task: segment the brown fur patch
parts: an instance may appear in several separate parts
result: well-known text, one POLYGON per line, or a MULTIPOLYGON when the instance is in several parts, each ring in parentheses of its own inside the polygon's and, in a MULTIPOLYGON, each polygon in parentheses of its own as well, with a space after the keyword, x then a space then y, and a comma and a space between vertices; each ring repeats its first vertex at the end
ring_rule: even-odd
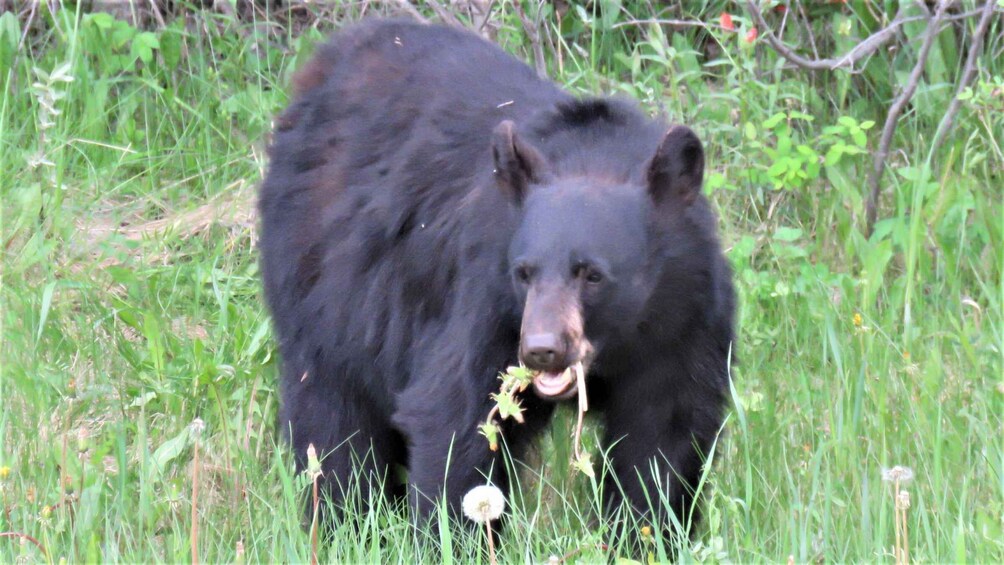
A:
POLYGON ((332 66, 332 62, 325 57, 314 57, 302 68, 295 73, 292 80, 294 96, 300 96, 309 91, 322 85, 327 79, 329 70, 332 66))

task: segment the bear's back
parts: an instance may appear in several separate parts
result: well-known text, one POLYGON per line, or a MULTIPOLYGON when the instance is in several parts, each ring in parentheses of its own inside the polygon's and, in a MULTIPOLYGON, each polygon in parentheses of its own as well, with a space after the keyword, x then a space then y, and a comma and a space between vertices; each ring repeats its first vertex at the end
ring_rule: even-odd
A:
MULTIPOLYGON (((260 192, 262 269, 279 336, 296 336, 313 325, 312 334, 341 345, 339 351, 402 360, 415 325, 442 316, 464 246, 465 230, 499 231, 492 250, 483 252, 493 257, 505 251, 508 209, 492 182, 491 130, 502 120, 527 121, 533 115, 571 97, 499 48, 466 31, 410 22, 379 20, 348 27, 327 44, 295 75, 293 103, 276 121, 269 170, 260 192), (331 323, 326 332, 316 329, 331 323)), ((283 351, 287 359, 305 355, 314 345, 297 342, 295 351, 283 351)))

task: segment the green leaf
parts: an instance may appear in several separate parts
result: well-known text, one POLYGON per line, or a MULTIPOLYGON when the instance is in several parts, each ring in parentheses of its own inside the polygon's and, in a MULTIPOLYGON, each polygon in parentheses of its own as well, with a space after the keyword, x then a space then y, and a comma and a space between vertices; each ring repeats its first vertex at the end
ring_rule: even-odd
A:
POLYGON ((844 126, 849 129, 858 127, 857 121, 853 118, 849 116, 840 116, 837 120, 838 123, 844 126))
POLYGON ((86 15, 83 22, 92 22, 98 29, 106 30, 112 27, 116 20, 111 14, 100 12, 86 15))
POLYGON ((156 398, 157 394, 156 392, 149 391, 134 399, 126 408, 140 408, 144 406, 149 402, 155 398, 156 398))
POLYGON ((595 473, 593 467, 590 453, 584 453, 573 462, 572 464, 573 469, 591 478, 595 477, 595 473))
POLYGON ((768 176, 775 178, 779 176, 788 169, 788 159, 778 159, 768 168, 767 172, 768 176))
POLYGON ((511 366, 507 368, 505 375, 513 378, 519 382, 531 382, 533 377, 533 372, 528 368, 520 366, 511 366))
POLYGON ((792 143, 791 138, 787 135, 779 135, 777 143, 777 149, 780 154, 787 154, 791 151, 792 143))
POLYGON ((512 418, 519 422, 523 422, 522 409, 518 401, 507 395, 499 395, 497 399, 496 399, 499 410, 499 414, 502 419, 512 418))
POLYGON ((156 35, 151 32, 143 32, 133 37, 131 53, 134 56, 139 58, 144 64, 148 64, 153 61, 153 49, 159 49, 160 45, 159 40, 156 35))
POLYGON ((41 340, 42 333, 51 308, 54 290, 56 285, 56 281, 50 281, 43 289, 38 328, 36 338, 36 342, 41 340))
POLYGON ((753 123, 749 122, 746 122, 744 128, 744 134, 746 138, 751 141, 755 141, 757 134, 757 130, 753 123))
POLYGON ((813 159, 817 158, 818 154, 810 146, 803 144, 799 144, 796 148, 797 153, 808 158, 813 159))
POLYGON ((772 129, 780 123, 786 117, 784 113, 779 112, 775 114, 766 120, 762 125, 766 129, 772 129))
POLYGON ((773 235, 773 239, 777 241, 789 242, 793 242, 801 238, 803 231, 802 229, 782 226, 776 229, 773 235))
POLYGON ((843 149, 845 146, 841 143, 837 143, 832 146, 826 153, 825 160, 827 165, 833 165, 838 164, 844 152, 843 149))
POLYGON ((867 137, 863 130, 859 129, 851 132, 851 136, 855 144, 859 147, 865 147, 867 144, 867 137))
POLYGON ((124 22, 116 21, 113 26, 113 30, 110 35, 111 43, 114 49, 118 49, 123 47, 133 39, 137 32, 135 28, 133 28, 124 22))
POLYGON ((163 442, 154 452, 151 457, 148 480, 152 482, 156 479, 162 478, 165 471, 172 461, 176 459, 181 453, 191 445, 193 440, 189 426, 185 426, 176 436, 163 442))
POLYGON ((616 24, 620 16, 622 0, 601 0, 600 4, 601 14, 601 28, 605 30, 612 29, 613 25, 616 24))
POLYGON ((489 442, 489 447, 491 451, 497 451, 498 447, 498 439, 500 432, 499 426, 492 422, 487 422, 479 426, 479 433, 487 438, 489 442))

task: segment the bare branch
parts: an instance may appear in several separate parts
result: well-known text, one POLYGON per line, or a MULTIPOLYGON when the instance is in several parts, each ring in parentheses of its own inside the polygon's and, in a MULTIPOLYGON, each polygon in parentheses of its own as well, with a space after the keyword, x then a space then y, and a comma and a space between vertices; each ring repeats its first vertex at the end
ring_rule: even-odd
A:
POLYGON ((960 107, 962 102, 960 95, 971 82, 975 74, 977 61, 981 54, 984 37, 988 29, 994 9, 995 0, 985 0, 981 18, 972 37, 970 48, 964 68, 960 76, 956 92, 946 113, 939 124, 930 151, 931 155, 935 154, 954 124, 954 118, 960 107))
MULTIPOLYGON (((810 59, 799 55, 783 44, 771 30, 757 7, 752 0, 747 0, 747 9, 755 21, 756 26, 763 30, 764 37, 774 50, 788 61, 799 67, 812 70, 833 70, 846 67, 853 69, 858 62, 868 57, 881 47, 894 38, 899 27, 909 22, 928 19, 928 16, 921 16, 903 17, 902 13, 907 3, 902 3, 900 11, 889 25, 866 38, 845 54, 839 57, 819 59, 810 59)), ((985 10, 974 10, 942 18, 948 20, 964 19, 980 13, 985 10)), ((994 0, 987 0, 992 5, 994 0)))
POLYGON ((613 25, 611 29, 621 28, 621 27, 645 25, 653 24, 683 27, 717 28, 721 29, 721 26, 707 23, 695 20, 663 19, 632 19, 625 21, 619 22, 613 25))
POLYGON ((839 58, 809 59, 799 55, 784 45, 769 28, 760 11, 752 0, 747 0, 747 10, 754 19, 757 26, 763 30, 763 35, 774 50, 791 63, 803 68, 814 70, 833 70, 843 67, 852 67, 860 60, 870 55, 893 38, 899 26, 916 18, 907 18, 901 17, 902 7, 894 20, 886 27, 873 34, 854 47, 846 54, 839 58))
POLYGON ((491 20, 491 16, 495 7, 496 0, 471 1, 472 9, 472 27, 480 34, 484 37, 494 39, 494 31, 493 26, 487 26, 491 20), (474 16, 475 9, 478 13, 477 19, 474 16))
MULTIPOLYGON (((445 23, 454 27, 465 27, 461 21, 449 10, 440 4, 439 4, 438 0, 426 0, 426 4, 431 7, 438 17, 445 23)), ((406 0, 402 0, 403 3, 406 0)))
MULTIPOLYGON (((540 40, 539 27, 539 18, 536 23, 527 15, 520 0, 513 1, 513 4, 529 41, 534 55, 535 69, 539 77, 546 78, 546 64, 542 45, 540 40)), ((538 3, 538 15, 541 7, 538 3)))
POLYGON ((150 6, 151 11, 160 29, 167 27, 165 21, 158 6, 158 2, 155 0, 149 0, 150 6))
POLYGON ((47 552, 44 546, 35 538, 27 534, 16 532, 0 532, 0 538, 14 538, 28 541, 35 545, 40 550, 44 556, 47 556, 47 552))
POLYGON ((403 11, 409 14, 410 16, 423 23, 427 23, 428 19, 423 16, 408 0, 397 0, 396 5, 403 11))
POLYGON ((878 147, 873 159, 873 169, 869 178, 869 193, 866 203, 866 235, 871 236, 877 214, 877 203, 879 195, 881 178, 884 172, 889 148, 897 123, 898 117, 915 92, 922 74, 928 55, 936 37, 940 30, 941 24, 950 0, 939 0, 935 14, 928 23, 923 42, 918 53, 916 64, 910 74, 907 82, 902 91, 894 100, 888 112, 878 147))

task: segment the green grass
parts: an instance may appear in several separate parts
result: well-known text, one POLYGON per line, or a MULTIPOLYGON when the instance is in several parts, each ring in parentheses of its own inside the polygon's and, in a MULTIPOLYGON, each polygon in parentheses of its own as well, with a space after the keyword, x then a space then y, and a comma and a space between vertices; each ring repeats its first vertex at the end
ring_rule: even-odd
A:
MULTIPOLYGON (((260 290, 255 249, 254 193, 266 164, 263 149, 272 116, 284 105, 287 78, 321 36, 321 24, 255 41, 252 26, 203 12, 147 32, 70 8, 55 14, 39 11, 40 28, 19 51, 23 23, 0 15, 0 185, 3 253, 0 378, 0 531, 30 535, 48 550, 47 556, 21 537, 0 537, 0 561, 184 561, 190 559, 193 454, 199 450, 198 549, 202 561, 308 561, 311 542, 299 519, 309 482, 293 474, 291 456, 276 443, 276 352, 260 290), (196 417, 206 422, 201 435, 190 431, 196 417)), ((670 36, 651 27, 623 26, 574 10, 563 18, 561 54, 549 53, 552 75, 575 91, 625 92, 699 130, 709 149, 707 191, 717 207, 741 297, 733 409, 705 485, 706 517, 686 555, 697 561, 892 561, 894 496, 881 471, 898 464, 913 468, 907 521, 911 558, 922 562, 1004 562, 1004 273, 1002 60, 987 57, 953 133, 938 155, 927 154, 940 114, 950 98, 958 56, 952 29, 917 96, 927 97, 899 123, 875 235, 863 236, 865 180, 895 74, 912 65, 911 52, 879 57, 860 74, 786 72, 764 45, 746 46, 739 35, 692 29, 670 36)), ((577 558, 600 561, 608 532, 595 521, 596 489, 568 467, 571 414, 563 413, 544 440, 535 462, 524 470, 500 556, 505 562, 538 562, 582 548, 577 558)), ((337 528, 320 559, 343 562, 410 562, 446 558, 487 560, 482 537, 450 531, 414 533, 400 508, 383 507, 337 528)), ((499 14, 500 42, 524 59, 531 57, 508 2, 499 14)), ((866 35, 867 18, 836 9, 812 16, 827 25, 850 20, 853 33, 866 35)), ((712 2, 693 17, 713 23, 726 2, 712 2)), ((987 54, 1001 51, 999 23, 988 38, 987 54)), ((357 9, 348 4, 337 16, 355 18, 357 9)), ((654 557, 665 561, 667 548, 653 546, 654 557)))

